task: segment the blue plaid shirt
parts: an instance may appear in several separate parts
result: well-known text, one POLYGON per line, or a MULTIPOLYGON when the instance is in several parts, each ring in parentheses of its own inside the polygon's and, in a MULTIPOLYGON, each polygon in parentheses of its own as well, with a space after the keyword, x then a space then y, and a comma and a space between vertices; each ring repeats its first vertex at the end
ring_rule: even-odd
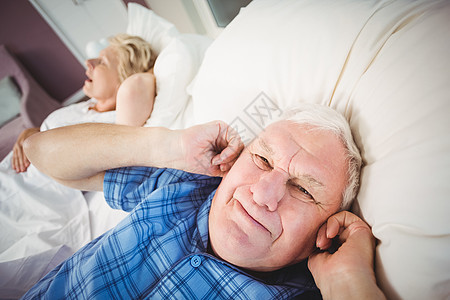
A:
POLYGON ((308 300, 317 295, 317 289, 305 263, 267 274, 263 281, 226 262, 208 254, 208 216, 212 198, 221 179, 174 170, 138 167, 111 170, 106 173, 104 183, 105 197, 110 206, 132 212, 114 228, 82 248, 70 258, 50 272, 27 293, 23 298, 66 299, 201 299, 289 299, 302 295, 308 300))

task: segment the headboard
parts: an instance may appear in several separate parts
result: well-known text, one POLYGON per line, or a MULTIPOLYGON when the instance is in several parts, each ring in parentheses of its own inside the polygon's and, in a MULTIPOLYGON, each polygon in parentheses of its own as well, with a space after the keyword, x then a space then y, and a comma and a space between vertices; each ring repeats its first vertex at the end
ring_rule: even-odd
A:
POLYGON ((0 128, 0 159, 3 159, 6 154, 11 150, 18 136, 23 129, 33 127, 39 127, 47 115, 54 110, 62 106, 61 104, 47 94, 45 90, 39 85, 23 66, 13 54, 9 51, 5 45, 0 45, 0 79, 9 76, 13 78, 21 92, 21 103, 20 116, 10 121, 0 128))

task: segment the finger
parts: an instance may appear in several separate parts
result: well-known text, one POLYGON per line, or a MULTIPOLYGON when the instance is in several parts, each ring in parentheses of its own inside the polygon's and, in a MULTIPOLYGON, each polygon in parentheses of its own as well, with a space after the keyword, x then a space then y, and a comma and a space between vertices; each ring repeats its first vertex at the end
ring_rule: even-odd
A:
POLYGON ((322 250, 326 250, 327 249, 331 246, 332 240, 328 238, 327 239, 326 233, 327 229, 327 225, 325 222, 319 229, 316 240, 316 247, 322 250))
POLYGON ((222 151, 221 156, 223 162, 226 158, 235 156, 239 154, 242 150, 244 146, 239 134, 238 133, 234 128, 222 122, 221 125, 222 130, 221 135, 223 137, 223 141, 224 151, 222 151))
POLYGON ((27 157, 25 153, 23 151, 23 167, 24 165, 23 171, 26 171, 30 164, 30 162, 27 157))
POLYGON ((214 165, 227 164, 236 160, 240 153, 241 153, 242 149, 233 149, 229 147, 226 147, 222 152, 215 155, 211 162, 214 165))
POLYGON ((327 230, 326 234, 327 238, 332 239, 337 236, 340 230, 341 226, 341 224, 335 214, 327 220, 327 230))
POLYGON ((235 153, 239 153, 244 147, 244 145, 240 136, 232 127, 229 127, 229 131, 227 141, 228 139, 228 145, 235 153))
POLYGON ((207 174, 211 174, 213 176, 223 177, 231 168, 234 163, 234 160, 233 162, 225 164, 215 165, 211 165, 211 166, 208 171, 207 174))
POLYGON ((15 147, 13 153, 13 169, 18 173, 23 172, 25 168, 24 166, 23 159, 23 154, 20 147, 15 147))
POLYGON ((227 160, 222 160, 219 156, 219 154, 215 155, 211 161, 211 163, 213 166, 217 166, 221 169, 225 171, 225 170, 229 170, 236 161, 238 157, 231 158, 230 156, 227 160))
POLYGON ((235 136, 237 137, 234 137, 230 140, 225 148, 213 158, 212 163, 215 165, 219 165, 219 164, 231 162, 237 158, 241 152, 244 147, 244 146, 240 138, 241 137, 235 136))
POLYGON ((21 172, 23 172, 25 168, 25 165, 23 160, 24 154, 22 150, 22 148, 18 149, 17 148, 17 153, 18 167, 21 172))
POLYGON ((360 224, 365 224, 359 217, 347 211, 341 211, 331 216, 327 221, 327 237, 329 238, 333 238, 340 234, 347 228, 355 224, 355 223, 360 224))
POLYGON ((234 160, 228 163, 224 163, 220 164, 220 169, 222 172, 226 172, 229 171, 234 164, 236 160, 234 160))
POLYGON ((13 151, 12 162, 12 168, 17 172, 19 172, 19 167, 17 157, 17 151, 14 147, 13 151))
POLYGON ((373 241, 370 244, 374 245, 374 239, 369 226, 361 219, 357 216, 347 211, 343 211, 334 215, 328 219, 327 224, 327 237, 332 238, 339 234, 339 239, 340 243, 344 243, 348 239, 352 237, 358 240, 355 242, 367 243, 369 239, 373 241))

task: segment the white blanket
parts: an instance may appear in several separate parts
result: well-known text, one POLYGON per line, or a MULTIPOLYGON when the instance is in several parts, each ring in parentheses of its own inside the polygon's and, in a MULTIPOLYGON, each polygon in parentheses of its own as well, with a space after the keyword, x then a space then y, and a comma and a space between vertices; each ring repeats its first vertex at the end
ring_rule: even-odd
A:
MULTIPOLYGON (((16 174, 11 168, 11 154, 0 163, 0 299, 9 298, 18 298, 51 269, 69 256, 81 246, 117 224, 127 213, 111 209, 104 201, 103 193, 95 192, 84 193, 64 187, 47 177, 31 166, 26 173, 16 174)), ((132 4, 130 22, 127 33, 146 37, 153 46, 160 44, 161 50, 155 63, 154 71, 157 83, 157 93, 151 119, 144 126, 165 126, 171 128, 183 128, 192 122, 192 105, 190 96, 186 89, 193 79, 202 61, 205 52, 212 40, 204 36, 173 33, 165 32, 161 35, 153 32, 162 29, 155 21, 164 23, 163 29, 167 27, 167 21, 156 20, 153 12, 136 4, 132 4), (151 37, 164 37, 167 43, 163 45, 151 37)), ((64 107, 50 114, 42 124, 41 131, 63 126, 90 122, 115 123, 115 111, 100 113, 88 108, 94 105, 95 100, 90 100, 85 102, 64 107)))
POLYGON ((104 112, 100 113, 95 110, 91 109, 96 103, 96 99, 90 99, 90 100, 77 103, 61 108, 51 113, 44 121, 41 126, 40 130, 43 131, 59 127, 83 123, 95 122, 100 123, 115 123, 116 113, 117 112, 113 111, 104 112))
POLYGON ((81 191, 66 187, 58 183, 38 170, 32 164, 25 173, 17 173, 11 169, 10 164, 12 153, 10 153, 0 165, 0 225, 2 229, 0 236, 0 263, 6 261, 22 258, 52 249, 61 245, 66 245, 71 249, 76 250, 91 239, 89 222, 88 207, 81 191))
MULTIPOLYGON (((98 192, 84 194, 80 191, 63 186, 50 178, 31 165, 25 173, 16 173, 11 167, 12 151, 0 164, 0 298, 14 298, 21 295, 46 273, 89 241, 113 226, 126 214, 122 212, 113 212, 104 201, 103 193, 98 192)), ((80 103, 59 109, 48 116, 41 126, 42 131, 57 127, 80 123, 93 122, 115 123, 115 111, 102 113, 88 109, 95 103, 95 99, 80 103)))

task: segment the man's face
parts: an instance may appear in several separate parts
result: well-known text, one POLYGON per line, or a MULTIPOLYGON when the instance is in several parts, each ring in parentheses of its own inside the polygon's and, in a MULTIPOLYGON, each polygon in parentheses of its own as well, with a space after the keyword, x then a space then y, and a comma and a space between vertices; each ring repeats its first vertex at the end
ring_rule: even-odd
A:
POLYGON ((328 217, 338 211, 347 179, 347 169, 344 146, 340 140, 330 132, 316 130, 287 121, 281 121, 271 125, 244 150, 232 168, 221 182, 212 203, 209 219, 210 239, 212 248, 216 255, 229 262, 241 267, 257 271, 272 271, 302 260, 308 257, 315 248, 316 235, 320 225, 326 221, 328 217))

